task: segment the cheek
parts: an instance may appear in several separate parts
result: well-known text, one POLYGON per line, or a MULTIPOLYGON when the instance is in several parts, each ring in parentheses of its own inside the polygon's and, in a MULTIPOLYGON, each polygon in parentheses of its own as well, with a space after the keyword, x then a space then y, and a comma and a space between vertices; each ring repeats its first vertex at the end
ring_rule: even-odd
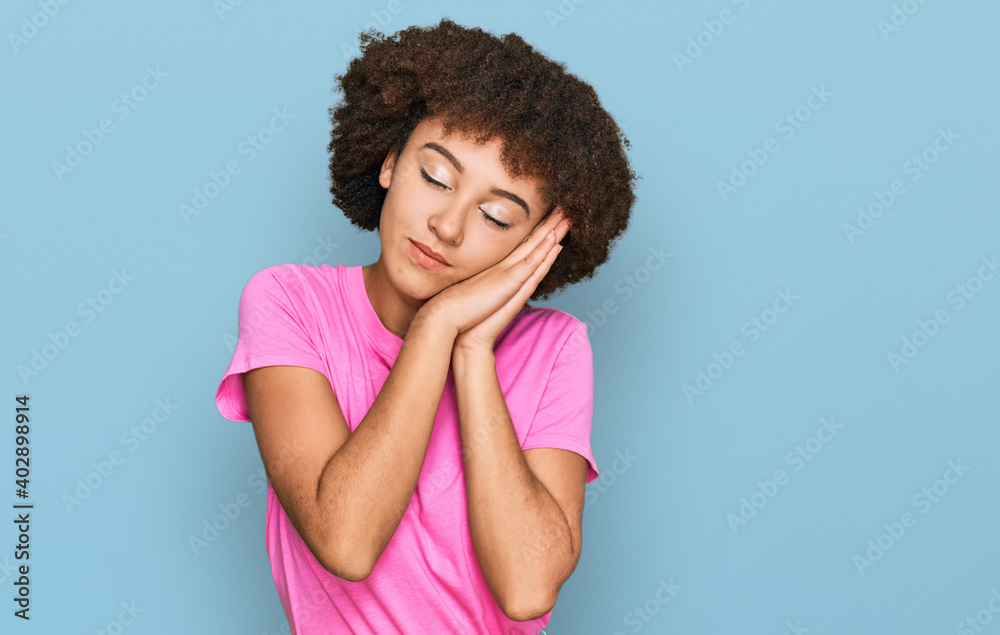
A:
POLYGON ((393 237, 399 234, 401 228, 405 223, 403 202, 406 200, 405 196, 400 196, 399 191, 392 191, 385 199, 382 206, 379 223, 380 227, 380 234, 389 237, 393 237))
POLYGON ((507 256, 520 246, 528 237, 530 233, 526 233, 523 235, 518 235, 511 238, 504 244, 504 256, 507 256))
POLYGON ((494 237, 481 246, 480 251, 485 267, 491 266, 501 261, 506 258, 520 245, 521 239, 517 238, 499 238, 494 237))
POLYGON ((505 246, 495 241, 488 240, 488 236, 478 235, 474 237, 466 233, 464 242, 460 250, 463 255, 463 264, 460 275, 463 280, 473 276, 493 266, 505 258, 509 252, 505 246))

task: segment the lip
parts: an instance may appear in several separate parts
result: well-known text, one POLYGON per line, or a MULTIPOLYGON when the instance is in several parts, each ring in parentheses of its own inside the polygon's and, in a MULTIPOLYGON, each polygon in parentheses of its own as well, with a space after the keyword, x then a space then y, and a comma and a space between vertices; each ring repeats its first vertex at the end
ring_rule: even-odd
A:
POLYGON ((450 264, 445 260, 443 256, 434 251, 427 246, 417 241, 411 240, 412 243, 421 251, 428 256, 444 265, 450 264))

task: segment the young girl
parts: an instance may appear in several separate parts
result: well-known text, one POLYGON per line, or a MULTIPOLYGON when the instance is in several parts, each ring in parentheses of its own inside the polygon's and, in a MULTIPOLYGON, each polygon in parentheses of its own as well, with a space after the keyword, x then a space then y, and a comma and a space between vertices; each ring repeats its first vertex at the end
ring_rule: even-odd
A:
POLYGON ((365 266, 280 264, 253 274, 240 297, 238 346, 217 390, 217 408, 228 420, 251 421, 269 483, 265 540, 276 588, 293 632, 303 635, 334 633, 538 633, 547 623, 561 588, 581 556, 584 486, 599 475, 590 445, 593 392, 592 356, 586 324, 565 312, 526 305, 593 274, 630 221, 635 176, 625 155, 626 139, 591 87, 511 33, 501 38, 445 19, 433 27, 411 27, 391 36, 363 33, 361 53, 337 79, 344 99, 331 113, 330 172, 333 201, 356 226, 379 233, 381 252, 376 262, 365 266))

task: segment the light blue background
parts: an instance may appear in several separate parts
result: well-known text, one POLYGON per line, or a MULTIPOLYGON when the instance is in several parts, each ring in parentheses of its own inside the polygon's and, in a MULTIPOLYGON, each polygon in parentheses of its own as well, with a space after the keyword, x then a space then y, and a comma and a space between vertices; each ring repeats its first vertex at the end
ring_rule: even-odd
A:
MULTIPOLYGON (((1000 138, 1000 6, 990 2, 732 2, 619 4, 606 1, 473 3, 400 0, 398 15, 387 12, 388 2, 270 3, 248 0, 220 17, 211 2, 67 4, 23 44, 10 44, 40 5, 20 0, 2 7, 3 195, 0 240, 5 419, 0 441, 4 499, 14 504, 14 396, 31 394, 32 621, 25 625, 5 599, 3 632, 97 632, 119 617, 122 601, 144 609, 124 633, 279 633, 287 630, 264 548, 260 460, 249 424, 226 421, 215 409, 214 393, 234 348, 239 294, 250 275, 271 264, 307 261, 324 240, 337 244, 318 261, 356 265, 377 259, 377 236, 357 232, 331 203, 326 178, 332 81, 374 10, 387 17, 386 32, 446 17, 498 33, 515 32, 592 84, 632 141, 631 157, 641 178, 633 222, 596 277, 547 302, 589 322, 597 375, 592 443, 603 477, 588 487, 582 560, 561 594, 546 633, 786 633, 952 633, 965 618, 1000 621, 988 608, 992 590, 1000 590, 998 393, 1000 281, 981 262, 1000 256, 997 179, 1000 138), (242 169, 204 211, 185 222, 179 209, 230 160, 242 169), (51 166, 107 116, 115 127, 80 165, 59 179, 51 166), (252 501, 219 537, 196 555, 188 541, 242 492, 252 501), (852 242, 843 228, 896 179, 906 190, 852 242), (27 383, 17 371, 72 319, 81 331, 27 383), (80 505, 67 509, 65 497, 116 449, 126 458, 80 505), (238 148, 284 107, 294 118, 251 163, 238 148), (135 279, 89 322, 76 309, 122 269, 135 279), (744 526, 727 521, 780 468, 789 478, 744 526), (723 197, 717 185, 770 138, 773 151, 741 186, 723 197), (854 561, 907 511, 916 521, 868 568, 854 561), (815 435, 824 417, 842 426, 798 472, 786 456, 815 435), (166 75, 122 121, 113 101, 143 81, 148 66, 166 75), (179 406, 141 443, 122 437, 155 411, 157 398, 179 406), (946 319, 904 365, 889 360, 941 309, 946 319), (957 135, 914 182, 911 159, 933 145, 940 128, 957 135), (920 492, 946 475, 949 460, 971 467, 930 507, 920 492), (783 313, 768 313, 780 289, 799 296, 783 313), (701 370, 716 376, 702 395, 685 396, 701 370), (775 124, 798 109, 802 125, 788 138, 775 124), (735 341, 745 348, 726 368, 710 366, 735 341), (951 293, 983 274, 961 309, 951 293), (651 248, 671 254, 656 271, 644 270, 651 248), (813 87, 828 94, 815 111, 807 105, 813 87), (673 596, 656 594, 660 580, 679 588, 673 596), (751 319, 772 322, 755 340, 751 319), (884 32, 895 10, 900 27, 884 32)), ((8 520, 0 536, 0 597, 12 598, 15 528, 8 520)))

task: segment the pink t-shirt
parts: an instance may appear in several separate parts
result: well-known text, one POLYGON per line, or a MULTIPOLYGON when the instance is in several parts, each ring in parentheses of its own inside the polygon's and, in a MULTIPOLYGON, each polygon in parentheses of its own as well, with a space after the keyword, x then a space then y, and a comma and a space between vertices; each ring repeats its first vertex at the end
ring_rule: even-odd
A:
MULTIPOLYGON (((269 484, 265 539, 275 585, 293 633, 298 635, 424 633, 438 635, 447 633, 536 634, 550 621, 551 613, 527 623, 507 619, 490 593, 475 555, 470 534, 454 381, 449 370, 418 483, 401 522, 367 579, 353 583, 326 572, 298 534, 269 484)), ((219 413, 233 421, 249 421, 241 372, 273 364, 313 368, 327 377, 352 433, 359 425, 385 382, 403 341, 384 327, 366 295, 362 266, 286 264, 267 267, 249 278, 239 302, 239 341, 216 394, 219 413)), ((574 451, 588 460, 587 483, 600 475, 590 445, 593 398, 592 352, 585 323, 562 310, 525 306, 498 337, 495 352, 497 374, 521 449, 549 447, 574 451)))

